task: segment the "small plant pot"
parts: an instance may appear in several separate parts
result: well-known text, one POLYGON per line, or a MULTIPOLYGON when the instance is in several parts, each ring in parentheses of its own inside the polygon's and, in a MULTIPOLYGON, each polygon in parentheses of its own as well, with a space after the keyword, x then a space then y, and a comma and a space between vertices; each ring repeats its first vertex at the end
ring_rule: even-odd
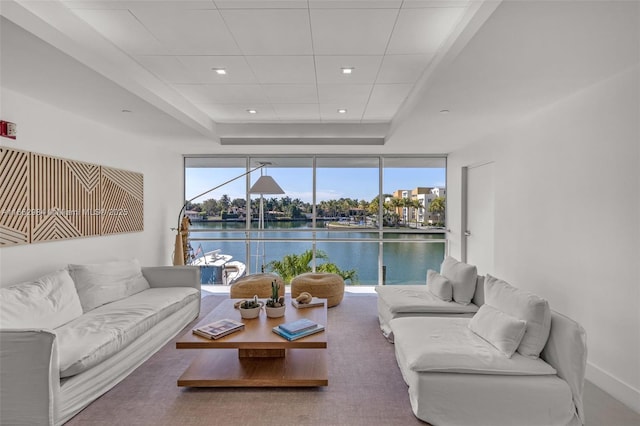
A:
POLYGON ((272 318, 278 318, 284 316, 286 306, 284 305, 280 307, 272 307, 266 306, 265 308, 267 316, 267 317, 272 318))
POLYGON ((259 307, 247 309, 240 307, 239 310, 242 318, 247 319, 253 319, 258 317, 261 309, 263 305, 261 302, 259 307))

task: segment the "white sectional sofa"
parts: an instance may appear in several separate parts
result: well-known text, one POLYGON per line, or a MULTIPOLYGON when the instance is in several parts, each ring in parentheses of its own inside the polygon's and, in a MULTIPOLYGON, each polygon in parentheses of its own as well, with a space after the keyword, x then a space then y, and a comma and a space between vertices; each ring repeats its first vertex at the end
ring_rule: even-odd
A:
POLYGON ((0 425, 58 425, 63 424, 97 398, 122 380, 198 316, 200 308, 200 284, 199 269, 191 267, 141 267, 136 260, 90 265, 73 265, 34 281, 0 289, 0 425))
POLYGON ((477 270, 475 266, 462 263, 451 257, 446 257, 443 263, 439 274, 434 271, 427 272, 426 286, 416 285, 398 285, 378 286, 374 289, 378 293, 377 303, 380 328, 389 341, 393 342, 393 334, 389 323, 393 318, 408 317, 472 317, 484 302, 484 276, 477 276, 477 270), (450 276, 453 280, 449 290, 443 289, 440 285, 443 276, 450 276), (459 302, 455 299, 454 288, 458 288, 458 296, 459 302), (433 289, 438 286, 437 290, 433 289))
MULTIPOLYGON (((430 316, 423 316, 427 309, 408 311, 390 318, 384 326, 394 338, 396 359, 408 389, 411 406, 416 416, 434 426, 560 426, 585 424, 582 397, 587 354, 585 330, 574 321, 550 309, 547 301, 487 274, 484 278, 483 300, 472 318, 434 311, 431 297, 422 299, 431 307, 430 316)), ((408 296, 404 289, 396 290, 399 295, 392 296, 395 285, 378 293, 388 309, 389 303, 408 296)), ((454 282, 460 277, 443 267, 442 276, 446 278, 448 273, 454 282)), ((449 258, 451 264, 457 263, 457 268, 467 268, 464 264, 449 258)))

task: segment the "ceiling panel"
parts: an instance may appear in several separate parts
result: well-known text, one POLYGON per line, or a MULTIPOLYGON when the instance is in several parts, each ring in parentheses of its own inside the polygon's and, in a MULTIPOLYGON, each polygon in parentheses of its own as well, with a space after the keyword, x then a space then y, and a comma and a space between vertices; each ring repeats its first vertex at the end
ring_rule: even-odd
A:
POLYGON ((423 8, 421 9, 404 9, 400 11, 394 32, 387 50, 387 54, 408 54, 425 53, 434 54, 450 34, 464 14, 465 8, 423 8))
POLYGON ((345 102, 338 103, 326 102, 320 105, 320 114, 323 122, 347 122, 360 123, 365 109, 366 101, 361 102, 353 101, 345 102), (348 111, 344 114, 338 112, 339 109, 345 109, 348 111))
POLYGON ((223 84, 254 84, 258 82, 251 68, 243 56, 228 56, 224 55, 206 56, 195 55, 193 56, 177 56, 178 60, 189 70, 196 83, 223 84), (215 72, 214 69, 222 68, 226 70, 226 74, 220 75, 215 72))
POLYGON ((379 55, 373 56, 315 56, 315 62, 318 84, 372 84, 375 82, 383 57, 379 55), (352 74, 343 74, 341 69, 346 67, 354 67, 352 74))
POLYGON ((219 9, 279 9, 283 8, 287 9, 296 8, 307 9, 307 0, 213 0, 219 9))
POLYGON ((201 81, 197 81, 191 70, 182 63, 178 57, 163 55, 161 56, 155 55, 136 56, 137 61, 148 70, 163 80, 172 83, 201 83, 201 81))
POLYGON ((167 54, 168 52, 164 45, 157 40, 128 10, 75 10, 74 13, 90 25, 97 31, 114 44, 130 54, 167 54))
POLYGON ((464 7, 468 6, 469 2, 474 0, 404 0, 402 4, 402 8, 415 8, 438 7, 464 7))
POLYGON ((254 103, 268 103, 268 100, 260 85, 202 85, 198 84, 194 85, 177 84, 175 86, 177 90, 194 103, 229 104, 254 103))
POLYGON ((131 10, 148 8, 176 10, 177 9, 215 9, 217 5, 211 0, 164 0, 160 1, 148 0, 62 0, 62 3, 70 9, 131 9, 131 10))
POLYGON ((380 8, 385 8, 398 9, 403 2, 400 0, 309 0, 309 7, 313 9, 324 9, 328 8, 333 9, 338 9, 343 8, 348 9, 365 8, 369 9, 380 8))
POLYGON ((181 55, 233 55, 241 53, 217 10, 191 10, 187 9, 169 10, 161 8, 143 8, 135 11, 135 16, 172 54, 181 55))
POLYGON ((225 9, 220 11, 226 24, 237 42, 243 54, 248 55, 313 55, 309 22, 308 11, 303 9, 225 9))
MULTIPOLYGON (((318 94, 320 103, 340 103, 344 102, 345 104, 351 102, 362 103, 366 103, 370 95, 373 85, 318 85, 318 94)), ((338 108, 342 108, 342 106, 338 106, 338 108)))
POLYGON ((319 55, 380 55, 384 54, 395 22, 398 11, 393 9, 312 9, 310 12, 313 29, 313 42, 315 53, 319 55))
POLYGON ((376 82, 378 84, 403 83, 415 83, 421 76, 424 72, 427 66, 433 58, 433 55, 423 54, 418 54, 414 55, 385 55, 376 82))
POLYGON ((318 103, 317 89, 315 85, 262 85, 263 89, 269 101, 273 103, 301 104, 318 103))
POLYGON ((214 121, 221 122, 246 123, 256 123, 274 121, 280 121, 271 104, 247 103, 245 104, 229 105, 203 104, 199 105, 205 113, 209 114, 214 121), (254 114, 247 113, 247 110, 253 108, 258 112, 254 114))
POLYGON ((313 56, 247 56, 246 58, 253 71, 257 77, 259 82, 263 84, 315 84, 316 78, 313 56))
POLYGON ((273 106, 277 116, 283 121, 287 121, 291 120, 295 121, 316 122, 320 122, 320 115, 319 106, 317 103, 313 104, 284 104, 274 103, 273 106))

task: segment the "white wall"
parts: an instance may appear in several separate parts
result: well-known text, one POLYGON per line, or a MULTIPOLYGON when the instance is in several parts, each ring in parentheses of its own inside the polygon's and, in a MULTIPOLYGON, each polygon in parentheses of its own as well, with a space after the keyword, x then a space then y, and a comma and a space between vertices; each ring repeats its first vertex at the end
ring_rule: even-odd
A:
POLYGON ((640 192, 639 69, 635 68, 577 93, 474 145, 450 154, 448 162, 448 210, 452 255, 460 257, 460 182, 461 167, 486 161, 495 161, 495 275, 548 299, 552 308, 578 321, 586 329, 588 340, 588 357, 587 378, 640 413, 640 192))
POLYGON ((169 151, 159 143, 143 136, 123 133, 3 88, 1 95, 2 103, 2 119, 17 123, 18 137, 15 141, 5 138, 0 139, 0 144, 8 147, 140 172, 144 174, 144 231, 111 236, 94 237, 0 248, 0 287, 36 277, 71 263, 88 263, 137 257, 143 265, 155 265, 170 264, 173 247, 173 234, 170 228, 176 226, 183 188, 182 158, 180 154, 169 151))

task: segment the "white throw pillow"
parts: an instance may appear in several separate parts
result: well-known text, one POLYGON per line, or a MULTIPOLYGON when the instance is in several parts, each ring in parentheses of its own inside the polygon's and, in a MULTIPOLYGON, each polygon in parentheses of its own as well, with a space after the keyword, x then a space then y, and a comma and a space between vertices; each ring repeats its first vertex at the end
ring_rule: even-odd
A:
POLYGON ((453 301, 466 305, 470 303, 474 295, 477 281, 477 270, 476 266, 467 264, 459 261, 447 255, 442 264, 440 273, 447 278, 451 282, 453 290, 453 301))
POLYGON ((68 265, 69 270, 75 284, 84 312, 87 312, 97 307, 110 302, 116 301, 150 288, 149 284, 142 274, 140 265, 137 259, 123 261, 116 261, 99 264, 76 265, 72 264, 68 265))
POLYGON ((60 270, 39 278, 32 282, 27 282, 4 288, 0 288, 0 328, 13 329, 36 328, 54 329, 82 315, 83 313, 80 301, 73 282, 67 270, 60 270))
POLYGON ((526 330, 526 322, 505 313, 489 305, 484 304, 478 311, 470 321, 469 326, 470 330, 489 343, 510 359, 518 347, 523 337, 526 330))
POLYGON ((477 278, 476 287, 472 302, 479 307, 483 305, 485 303, 484 290, 484 281, 485 277, 481 275, 478 275, 477 278))
POLYGON ((427 272, 427 288, 429 292, 440 299, 448 302, 452 301, 453 294, 453 290, 451 282, 445 277, 433 270, 429 269, 427 272))
POLYGON ((547 301, 531 293, 512 286, 506 282, 487 274, 485 280, 485 303, 519 319, 526 321, 527 327, 523 338, 517 350, 521 354, 528 357, 537 358, 547 342, 550 330, 551 320, 551 312, 547 301))

